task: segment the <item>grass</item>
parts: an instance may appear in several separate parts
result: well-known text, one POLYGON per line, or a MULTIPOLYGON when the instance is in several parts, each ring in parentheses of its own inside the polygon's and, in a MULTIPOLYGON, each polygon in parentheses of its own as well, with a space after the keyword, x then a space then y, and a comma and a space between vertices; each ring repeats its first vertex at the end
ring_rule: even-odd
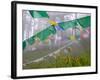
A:
POLYGON ((90 66, 91 64, 90 52, 88 51, 84 51, 84 52, 77 56, 73 56, 73 55, 69 53, 70 54, 63 54, 63 52, 58 53, 60 54, 55 55, 56 57, 55 59, 52 55, 52 57, 48 57, 48 58, 43 60, 39 62, 34 62, 30 64, 28 64, 22 68, 27 69, 32 69, 47 68, 53 68, 68 67, 79 67, 83 66, 81 67, 86 66, 90 66))
MULTIPOLYGON (((23 63, 27 63, 28 62, 42 57, 43 56, 48 55, 50 52, 51 54, 51 52, 47 46, 44 50, 37 50, 33 52, 34 51, 23 52, 23 63)), ((52 51, 57 49, 53 48, 52 51)))

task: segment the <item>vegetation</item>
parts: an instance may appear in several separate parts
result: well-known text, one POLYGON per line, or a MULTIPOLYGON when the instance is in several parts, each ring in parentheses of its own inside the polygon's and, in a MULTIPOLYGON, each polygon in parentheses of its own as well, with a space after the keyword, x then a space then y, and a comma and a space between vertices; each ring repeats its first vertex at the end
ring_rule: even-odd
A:
POLYGON ((48 56, 47 58, 43 60, 38 62, 34 62, 30 64, 28 64, 22 68, 27 69, 32 69, 47 68, 52 68, 67 67, 77 67, 90 66, 91 64, 90 52, 89 51, 85 51, 79 55, 74 56, 76 55, 73 56, 73 55, 69 53, 67 54, 63 54, 63 52, 58 53, 58 54, 51 57, 48 56))

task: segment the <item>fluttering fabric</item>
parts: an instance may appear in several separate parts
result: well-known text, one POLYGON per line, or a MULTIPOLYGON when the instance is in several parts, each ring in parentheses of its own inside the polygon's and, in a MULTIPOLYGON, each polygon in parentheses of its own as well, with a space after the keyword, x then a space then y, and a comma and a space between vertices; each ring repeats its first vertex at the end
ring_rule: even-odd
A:
MULTIPOLYGON (((78 25, 78 24, 83 28, 85 29, 86 28, 90 26, 91 26, 91 16, 86 16, 84 17, 72 20, 60 22, 61 23, 56 23, 56 21, 49 20, 51 21, 48 22, 52 25, 50 26, 45 29, 44 29, 36 34, 27 39, 23 41, 23 49, 25 49, 27 45, 27 42, 30 46, 31 45, 35 43, 35 39, 37 38, 41 41, 43 41, 47 39, 50 35, 52 35, 56 34, 57 30, 61 30, 62 31, 66 30, 70 28, 72 28, 78 25)), ((29 12, 32 17, 35 18, 49 18, 49 17, 46 11, 34 11, 30 10, 29 12)), ((74 39, 74 37, 71 37, 71 39, 74 39)))

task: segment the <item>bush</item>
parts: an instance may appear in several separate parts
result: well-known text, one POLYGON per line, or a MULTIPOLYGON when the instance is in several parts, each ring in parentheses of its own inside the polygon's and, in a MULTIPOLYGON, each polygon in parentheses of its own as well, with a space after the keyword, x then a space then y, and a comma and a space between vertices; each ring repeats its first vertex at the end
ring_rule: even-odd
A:
POLYGON ((34 62, 30 64, 28 64, 22 68, 27 69, 31 69, 44 68, 54 68, 67 67, 79 67, 90 66, 91 64, 90 56, 90 52, 88 51, 86 52, 79 54, 81 55, 75 56, 71 55, 70 53, 68 54, 64 54, 61 52, 55 56, 57 57, 55 58, 50 58, 52 59, 48 58, 48 60, 43 60, 39 62, 34 62))

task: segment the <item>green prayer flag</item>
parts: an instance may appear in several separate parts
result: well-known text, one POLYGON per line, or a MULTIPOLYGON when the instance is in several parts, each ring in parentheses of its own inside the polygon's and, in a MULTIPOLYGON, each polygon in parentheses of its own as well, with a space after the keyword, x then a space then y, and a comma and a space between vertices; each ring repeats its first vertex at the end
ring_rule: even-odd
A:
POLYGON ((37 37, 42 41, 44 41, 46 38, 47 40, 47 38, 51 33, 48 29, 48 28, 36 34, 36 38, 37 37))
POLYGON ((32 37, 31 37, 27 40, 30 45, 32 45, 35 41, 34 37, 35 38, 33 35, 32 37))
POLYGON ((88 16, 81 18, 77 19, 78 23, 84 28, 91 26, 91 17, 89 16, 88 16))
POLYGON ((57 33, 56 32, 56 31, 55 27, 51 26, 47 29, 53 34, 57 33))
POLYGON ((59 26, 65 30, 69 28, 77 26, 77 24, 76 20, 71 20, 73 21, 62 22, 58 24, 59 26))
POLYGON ((26 47, 26 41, 23 41, 22 46, 24 50, 26 47))
POLYGON ((56 32, 55 28, 52 26, 49 27, 38 33, 35 35, 42 41, 43 41, 48 38, 48 36, 52 35, 50 34, 55 34, 56 32))
POLYGON ((46 11, 35 11, 31 10, 29 11, 32 17, 35 18, 49 18, 49 17, 46 11))
POLYGON ((86 16, 86 17, 81 18, 69 21, 65 22, 62 22, 58 24, 59 26, 65 30, 66 29, 77 26, 78 24, 76 23, 79 23, 83 29, 84 28, 91 26, 90 23, 91 25, 91 17, 90 16, 86 16))

